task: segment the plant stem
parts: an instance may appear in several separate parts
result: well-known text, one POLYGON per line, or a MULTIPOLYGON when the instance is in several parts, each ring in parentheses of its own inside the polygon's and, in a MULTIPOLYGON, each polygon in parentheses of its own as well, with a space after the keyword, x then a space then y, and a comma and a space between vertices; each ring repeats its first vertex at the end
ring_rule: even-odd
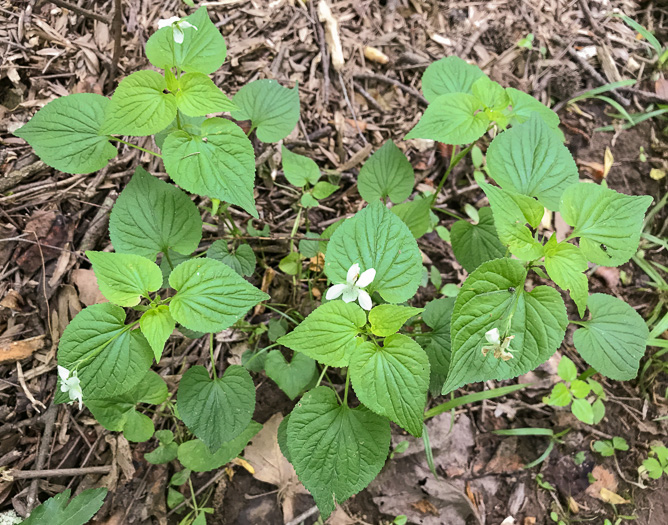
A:
POLYGON ((136 145, 116 137, 110 136, 109 135, 109 139, 115 141, 122 143, 131 147, 142 151, 148 153, 157 157, 162 158, 162 155, 153 151, 144 148, 136 145))
POLYGON ((432 199, 432 206, 436 201, 437 197, 442 189, 449 175, 454 168, 470 151, 474 145, 473 143, 458 154, 455 154, 456 146, 453 146, 453 151, 451 159, 448 167, 446 170, 432 199))
POLYGON ((174 269, 174 266, 172 262, 167 249, 167 250, 163 252, 166 259, 170 267, 170 271, 174 269))
POLYGON ((214 334, 211 332, 209 335, 209 347, 211 364, 212 368, 212 372, 214 380, 217 380, 216 366, 214 358, 213 346, 214 334))
POLYGON ((191 493, 191 495, 193 502, 193 506, 195 513, 196 517, 197 516, 199 509, 198 510, 195 494, 194 488, 193 487, 191 478, 189 476, 188 480, 191 493))
POLYGON ((291 232, 290 247, 289 253, 293 252, 294 244, 294 238, 298 229, 300 221, 303 208, 300 206, 291 232))
POLYGON ((321 374, 320 375, 316 385, 316 389, 320 385, 325 374, 328 368, 328 365, 325 365, 321 374))
POLYGON ((345 388, 344 393, 343 404, 346 408, 348 405, 347 400, 349 387, 350 379, 350 374, 348 368, 346 371, 346 377, 345 388))

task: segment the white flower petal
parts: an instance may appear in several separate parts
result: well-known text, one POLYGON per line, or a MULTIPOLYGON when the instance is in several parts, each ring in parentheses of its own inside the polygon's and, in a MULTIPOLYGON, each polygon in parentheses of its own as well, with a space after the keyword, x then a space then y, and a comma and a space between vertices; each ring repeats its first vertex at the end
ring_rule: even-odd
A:
POLYGON ((500 334, 498 328, 493 328, 485 333, 485 337, 488 342, 496 345, 500 344, 500 334))
POLYGON ((174 42, 178 44, 182 44, 184 40, 184 34, 182 30, 177 26, 179 25, 174 25, 173 28, 173 34, 174 42))
POLYGON ((349 303, 354 301, 358 298, 360 290, 356 287, 352 286, 346 286, 342 294, 342 298, 344 302, 349 303))
POLYGON ((351 285, 357 284, 356 283, 357 279, 360 272, 360 267, 358 263, 354 263, 350 268, 347 273, 347 283, 351 285))
POLYGON ((368 311, 371 310, 371 309, 373 305, 372 300, 369 294, 364 290, 359 289, 361 290, 358 291, 359 295, 358 300, 359 304, 363 309, 368 311))
POLYGON ((356 286, 363 288, 367 286, 373 282, 376 274, 376 269, 370 268, 362 273, 357 281, 356 286))
POLYGON ((59 365, 57 368, 58 370, 58 374, 61 380, 62 381, 63 381, 67 380, 70 374, 69 370, 66 369, 66 368, 59 365))
POLYGON ((176 22, 177 22, 181 19, 180 18, 175 16, 167 19, 162 19, 158 21, 158 27, 159 29, 170 26, 176 22))
POLYGON ((347 286, 348 285, 342 284, 336 284, 329 288, 326 293, 326 300, 332 300, 337 299, 343 293, 347 286))
POLYGON ((194 28, 195 30, 199 29, 197 27, 184 20, 179 23, 179 27, 182 29, 187 28, 194 28))

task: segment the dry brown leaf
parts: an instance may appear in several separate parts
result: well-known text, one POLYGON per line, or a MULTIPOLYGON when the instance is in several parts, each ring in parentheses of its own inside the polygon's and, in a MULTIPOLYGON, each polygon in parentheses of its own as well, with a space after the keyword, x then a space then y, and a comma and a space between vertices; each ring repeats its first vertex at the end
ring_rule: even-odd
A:
POLYGON ((251 444, 245 450, 245 459, 251 464, 255 471, 254 478, 278 487, 278 493, 282 503, 284 521, 288 523, 294 516, 294 499, 297 494, 307 494, 306 490, 300 482, 292 466, 283 455, 278 444, 277 435, 279 425, 284 418, 279 412, 271 417, 264 425, 262 429, 253 439, 251 444))
MULTIPOLYGON (((276 273, 271 267, 267 267, 264 274, 262 279, 261 288, 260 288, 263 292, 268 293, 269 286, 273 280, 276 273)), ((254 315, 260 314, 264 312, 266 308, 264 303, 257 304, 254 309, 254 315)))
POLYGON ((3 298, 0 302, 0 307, 8 308, 14 310, 20 310, 21 306, 24 302, 23 299, 19 293, 12 289, 9 289, 3 298))
POLYGON ((625 499, 617 494, 603 487, 600 491, 600 499, 605 502, 612 504, 621 504, 630 503, 630 501, 625 499))
POLYGON ((335 509, 332 513, 328 519, 326 523, 329 525, 355 525, 359 521, 348 515, 342 507, 337 504, 335 509))
POLYGON ((40 349, 44 346, 44 334, 36 337, 10 343, 0 344, 0 364, 5 363, 19 361, 29 357, 36 351, 40 349))
POLYGON ((606 178, 614 162, 614 157, 609 147, 606 147, 604 155, 604 163, 603 178, 606 178))
POLYGON ((91 269, 78 269, 73 271, 71 279, 73 284, 76 286, 79 292, 79 300, 86 306, 90 306, 94 304, 109 302, 100 291, 94 271, 91 269))
POLYGON ((597 480, 587 488, 585 492, 591 497, 604 501, 602 494, 601 493, 603 488, 611 492, 616 492, 618 485, 617 479, 614 473, 600 465, 596 465, 592 471, 592 476, 597 480))
POLYGON ((657 95, 664 99, 668 100, 668 80, 662 78, 655 81, 655 91, 657 95))

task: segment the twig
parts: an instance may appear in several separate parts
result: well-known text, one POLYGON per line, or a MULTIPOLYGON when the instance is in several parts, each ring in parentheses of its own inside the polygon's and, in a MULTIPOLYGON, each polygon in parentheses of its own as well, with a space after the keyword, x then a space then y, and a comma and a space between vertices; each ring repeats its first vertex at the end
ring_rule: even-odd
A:
POLYGON ((313 506, 313 507, 299 515, 285 525, 298 525, 305 520, 310 517, 318 513, 318 506, 313 506))
POLYGON ((121 47, 122 27, 122 5, 121 0, 114 0, 114 11, 112 23, 112 32, 114 36, 114 47, 109 77, 107 81, 107 88, 111 89, 114 84, 117 73, 122 46, 121 47))
POLYGON ((403 91, 417 98, 420 103, 426 106, 428 105, 428 102, 418 91, 411 87, 407 86, 399 81, 380 74, 372 73, 357 73, 353 75, 354 78, 365 79, 377 80, 383 82, 393 85, 399 88, 403 91))
POLYGON ((48 168, 46 164, 40 160, 10 173, 7 176, 0 178, 0 193, 1 193, 13 188, 24 180, 48 168))
MULTIPOLYGON (((50 448, 57 411, 56 405, 51 404, 44 415, 45 426, 39 446, 37 458, 35 464, 35 468, 32 472, 33 473, 42 471, 50 448)), ((30 486, 26 502, 28 512, 32 511, 36 502, 36 497, 39 479, 33 479, 30 486)), ((29 479, 32 477, 27 475, 25 479, 29 479)), ((26 471, 25 474, 29 474, 31 471, 26 471)))
POLYGON ((86 231, 79 247, 79 251, 86 251, 94 248, 101 236, 105 235, 109 217, 109 213, 115 202, 118 195, 115 190, 111 190, 105 198, 101 206, 98 210, 88 227, 86 231))
POLYGON ((323 106, 326 107, 329 101, 329 90, 330 86, 329 69, 330 63, 329 54, 326 46, 324 32, 322 25, 319 21, 316 12, 315 1, 309 2, 310 14, 316 28, 317 38, 319 44, 321 56, 321 63, 323 68, 324 82, 324 95, 323 106))
POLYGON ((357 82, 353 81, 353 86, 374 109, 381 113, 385 112, 384 110, 372 96, 357 82))
POLYGON ((348 96, 347 90, 344 83, 343 78, 339 71, 338 75, 340 86, 341 86, 346 103, 351 112, 355 126, 357 130, 358 134, 362 140, 364 144, 367 144, 367 141, 362 132, 359 125, 354 108, 348 96))
POLYGON ((14 479, 29 479, 55 477, 65 476, 67 477, 80 476, 90 474, 106 474, 110 472, 112 468, 110 465, 105 465, 101 466, 94 466, 78 468, 52 469, 39 470, 21 471, 14 471, 10 470, 6 473, 14 479))
POLYGON ((103 23, 108 24, 110 19, 104 16, 70 3, 63 0, 48 0, 49 2, 58 6, 69 10, 73 12, 92 19, 97 20, 103 23))

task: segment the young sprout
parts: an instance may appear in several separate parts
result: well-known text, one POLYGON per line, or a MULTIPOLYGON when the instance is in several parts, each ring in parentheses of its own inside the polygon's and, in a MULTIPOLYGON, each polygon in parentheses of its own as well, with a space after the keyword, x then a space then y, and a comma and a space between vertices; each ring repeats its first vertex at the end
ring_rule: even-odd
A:
POLYGON ((374 279, 376 274, 376 270, 372 268, 366 270, 360 275, 360 265, 356 263, 349 268, 347 275, 347 284, 335 284, 326 292, 326 300, 332 300, 341 297, 344 302, 349 303, 357 300, 362 308, 366 310, 371 310, 372 306, 372 301, 370 296, 363 288, 367 287, 374 279))
POLYGON ((79 404, 79 409, 82 409, 82 397, 83 393, 80 385, 80 381, 77 375, 77 370, 71 372, 62 366, 58 366, 58 374, 61 380, 61 391, 68 393, 70 400, 70 404, 75 400, 77 400, 79 404))
POLYGON ((171 17, 167 19, 162 19, 158 21, 158 28, 160 29, 171 26, 173 30, 173 34, 174 42, 178 44, 182 44, 184 40, 184 28, 193 28, 197 31, 197 27, 182 19, 178 17, 171 17))
POLYGON ((485 357, 492 350, 496 359, 502 359, 506 361, 513 358, 509 347, 510 343, 515 336, 513 335, 505 337, 503 341, 500 340, 500 334, 498 328, 493 328, 485 333, 485 337, 490 346, 487 345, 482 347, 482 352, 485 357))

